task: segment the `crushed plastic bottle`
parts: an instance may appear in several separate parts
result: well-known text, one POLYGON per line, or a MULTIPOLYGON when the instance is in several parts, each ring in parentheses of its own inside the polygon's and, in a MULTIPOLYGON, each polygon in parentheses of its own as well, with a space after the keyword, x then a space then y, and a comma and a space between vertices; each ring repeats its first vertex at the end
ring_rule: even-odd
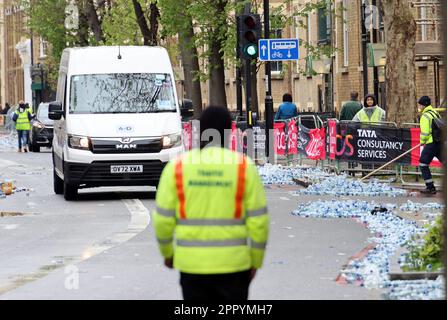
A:
POLYGON ((312 195, 348 196, 386 196, 391 197, 404 196, 408 195, 406 191, 401 189, 391 187, 389 183, 382 183, 377 180, 372 180, 367 183, 357 180, 349 178, 345 175, 337 176, 328 177, 319 183, 313 184, 307 188, 296 192, 297 194, 312 195))
POLYGON ((426 229, 417 225, 415 221, 403 219, 394 214, 392 208, 398 206, 386 205, 381 205, 374 202, 349 200, 343 201, 331 200, 329 201, 317 201, 299 205, 291 214, 297 216, 319 218, 354 218, 366 226, 372 232, 368 242, 376 245, 362 258, 349 261, 346 267, 341 272, 341 276, 349 283, 362 285, 369 289, 374 288, 386 289, 390 299, 397 299, 409 297, 416 299, 436 299, 442 296, 440 282, 432 283, 427 280, 421 281, 417 287, 407 282, 397 284, 389 279, 391 259, 401 247, 415 236, 425 234, 426 229), (387 208, 387 210, 374 210, 378 208, 387 208))

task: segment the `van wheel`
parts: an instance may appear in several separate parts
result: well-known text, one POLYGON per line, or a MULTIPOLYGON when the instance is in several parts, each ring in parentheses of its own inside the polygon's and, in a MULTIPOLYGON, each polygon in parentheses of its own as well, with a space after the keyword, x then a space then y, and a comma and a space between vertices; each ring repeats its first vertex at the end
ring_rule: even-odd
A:
POLYGON ((69 201, 76 200, 78 195, 78 189, 76 186, 68 184, 64 182, 64 196, 65 200, 69 201))
POLYGON ((53 169, 53 185, 55 194, 63 194, 64 192, 64 183, 62 179, 60 179, 56 172, 54 168, 53 169))

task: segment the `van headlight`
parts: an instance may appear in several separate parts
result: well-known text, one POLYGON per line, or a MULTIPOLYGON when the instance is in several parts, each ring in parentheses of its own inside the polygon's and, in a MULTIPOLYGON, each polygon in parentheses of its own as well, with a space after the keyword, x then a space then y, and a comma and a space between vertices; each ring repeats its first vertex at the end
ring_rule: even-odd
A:
POLYGON ((163 149, 166 149, 175 147, 180 146, 182 142, 181 135, 182 134, 170 134, 172 135, 167 135, 162 137, 162 145, 163 149))
POLYGON ((90 150, 90 144, 91 146, 90 139, 90 138, 82 136, 69 135, 68 138, 68 145, 70 148, 84 150, 90 150))

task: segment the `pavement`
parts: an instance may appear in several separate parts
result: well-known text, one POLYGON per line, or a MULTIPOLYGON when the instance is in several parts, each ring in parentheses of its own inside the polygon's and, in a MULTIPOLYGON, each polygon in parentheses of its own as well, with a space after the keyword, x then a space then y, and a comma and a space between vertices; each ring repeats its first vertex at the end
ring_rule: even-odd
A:
MULTIPOLYGON (((5 177, 14 179, 17 186, 33 190, 29 192, 21 192, 0 200, 0 212, 20 212, 24 215, 0 217, 0 299, 181 299, 178 271, 165 269, 157 247, 149 213, 155 206, 155 189, 140 187, 86 189, 81 191, 80 200, 73 202, 65 202, 62 196, 53 194, 51 155, 49 149, 39 153, 19 154, 15 152, 0 152, 0 180, 5 177)), ((263 267, 258 273, 250 288, 250 299, 271 299, 275 300, 316 299, 365 300, 381 299, 382 290, 370 290, 357 286, 337 283, 336 279, 344 265, 371 244, 366 240, 372 235, 364 226, 351 219, 313 219, 294 216, 289 213, 301 203, 326 198, 315 196, 297 196, 291 193, 302 187, 296 186, 268 186, 266 190, 270 219, 270 236, 263 267)), ((374 201, 405 203, 408 198, 381 198, 374 201)), ((416 199, 420 203, 426 199, 416 199)))

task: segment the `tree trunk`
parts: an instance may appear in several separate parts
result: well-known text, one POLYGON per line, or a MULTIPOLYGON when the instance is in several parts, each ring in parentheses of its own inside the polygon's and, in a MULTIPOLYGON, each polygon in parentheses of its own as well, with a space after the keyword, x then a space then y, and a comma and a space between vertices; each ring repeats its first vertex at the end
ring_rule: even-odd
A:
POLYGON ((387 114, 388 121, 396 122, 398 125, 404 122, 414 122, 417 114, 416 89, 415 51, 414 51, 417 27, 412 13, 410 9, 410 0, 383 0, 384 12, 385 14, 384 21, 387 44, 386 86, 387 114))
POLYGON ((94 5, 93 0, 87 0, 86 5, 86 14, 89 26, 93 33, 94 33, 96 41, 99 43, 104 41, 104 37, 100 21, 94 5))
POLYGON ((152 36, 145 17, 144 12, 138 0, 132 0, 137 21, 138 24, 141 32, 143 36, 143 42, 145 46, 150 46, 152 43, 152 36))
POLYGON ((194 117, 198 119, 202 111, 202 102, 201 85, 200 81, 196 75, 199 70, 199 63, 197 49, 194 42, 194 31, 191 17, 189 17, 188 26, 185 31, 179 34, 179 42, 183 65, 185 91, 187 98, 192 100, 194 111, 194 117))
POLYGON ((209 70, 210 79, 209 80, 209 105, 219 106, 227 108, 227 103, 225 83, 225 70, 221 40, 217 35, 221 33, 222 29, 226 27, 225 12, 226 0, 218 0, 212 2, 216 7, 216 14, 221 18, 218 24, 210 35, 210 47, 209 70))
POLYGON ((150 34, 151 34, 150 38, 150 42, 152 46, 156 46, 158 45, 158 41, 157 37, 158 33, 159 22, 158 20, 160 16, 160 13, 158 8, 156 2, 150 4, 150 34))
POLYGON ((89 31, 88 20, 86 12, 85 4, 81 3, 81 5, 79 8, 79 24, 77 32, 78 44, 80 47, 84 47, 89 46, 89 31))

